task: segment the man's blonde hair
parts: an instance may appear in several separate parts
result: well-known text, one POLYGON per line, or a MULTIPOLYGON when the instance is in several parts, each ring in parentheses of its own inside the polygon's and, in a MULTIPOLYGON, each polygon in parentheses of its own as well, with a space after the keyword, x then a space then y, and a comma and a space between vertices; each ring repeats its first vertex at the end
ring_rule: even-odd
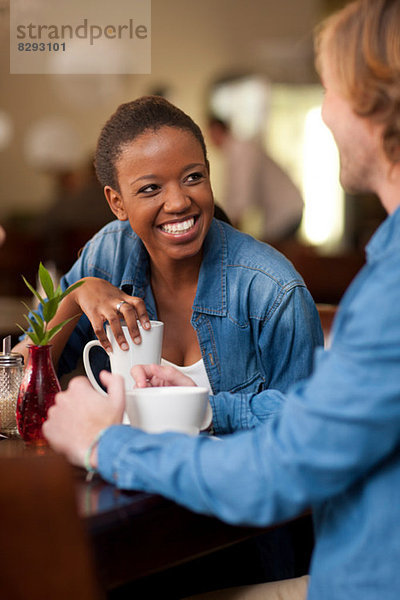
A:
POLYGON ((400 161, 400 0, 356 0, 326 19, 318 29, 315 37, 317 70, 321 72, 324 61, 328 61, 329 65, 339 86, 339 90, 350 102, 356 114, 383 123, 383 148, 388 159, 394 163, 400 161))

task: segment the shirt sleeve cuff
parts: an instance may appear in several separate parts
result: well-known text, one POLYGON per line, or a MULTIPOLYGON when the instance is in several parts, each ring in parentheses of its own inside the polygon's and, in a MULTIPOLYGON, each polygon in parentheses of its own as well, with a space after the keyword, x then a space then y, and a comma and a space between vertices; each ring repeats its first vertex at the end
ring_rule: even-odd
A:
POLYGON ((131 448, 134 444, 136 439, 140 438, 144 434, 140 430, 134 429, 129 425, 115 425, 108 428, 102 436, 99 442, 98 449, 98 465, 97 470, 104 479, 114 484, 118 485, 118 470, 117 466, 119 462, 119 457, 128 443, 131 448))

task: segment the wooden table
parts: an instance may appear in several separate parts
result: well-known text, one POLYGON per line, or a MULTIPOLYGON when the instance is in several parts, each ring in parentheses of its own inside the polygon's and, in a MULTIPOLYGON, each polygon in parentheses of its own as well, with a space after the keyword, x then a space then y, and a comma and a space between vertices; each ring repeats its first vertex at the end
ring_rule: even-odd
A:
MULTIPOLYGON (((67 470, 72 472, 70 485, 74 487, 78 513, 86 529, 94 557, 95 568, 102 590, 109 590, 130 582, 139 580, 153 574, 170 569, 179 564, 258 535, 264 531, 257 528, 229 526, 214 518, 195 514, 159 496, 137 492, 121 492, 97 476, 90 482, 86 481, 86 473, 81 469, 73 468, 67 470)), ((32 449, 19 440, 5 440, 0 442, 0 458, 27 457, 37 454, 47 457, 56 456, 49 448, 32 449)))
POLYGON ((202 555, 239 542, 261 533, 260 529, 227 525, 214 518, 196 514, 180 506, 159 496, 138 492, 123 492, 97 478, 90 483, 85 482, 80 473, 77 478, 78 510, 85 522, 93 546, 97 568, 102 586, 108 589, 194 559, 202 555))

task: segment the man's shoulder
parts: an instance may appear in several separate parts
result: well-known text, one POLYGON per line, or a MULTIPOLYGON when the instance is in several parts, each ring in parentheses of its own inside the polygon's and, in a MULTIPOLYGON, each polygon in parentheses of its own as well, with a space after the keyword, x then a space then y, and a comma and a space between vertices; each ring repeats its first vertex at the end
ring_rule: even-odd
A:
POLYGON ((398 348, 398 341, 400 333, 400 270, 398 266, 398 257, 393 253, 387 253, 378 260, 371 264, 367 263, 350 286, 343 297, 340 306, 340 335, 340 340, 348 346, 364 347, 372 349, 380 347, 386 349, 381 351, 382 356, 388 349, 389 345, 394 349, 398 348))

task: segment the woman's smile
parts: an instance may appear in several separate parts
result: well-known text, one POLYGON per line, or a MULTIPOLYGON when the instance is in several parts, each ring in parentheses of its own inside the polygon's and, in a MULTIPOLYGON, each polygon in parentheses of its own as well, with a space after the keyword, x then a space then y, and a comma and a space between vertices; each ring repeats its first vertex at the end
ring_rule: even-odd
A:
POLYGON ((158 226, 162 233, 167 235, 172 236, 177 239, 182 239, 187 240, 189 236, 197 234, 196 228, 198 221, 198 216, 192 216, 187 218, 179 220, 172 220, 168 222, 162 224, 158 226))

